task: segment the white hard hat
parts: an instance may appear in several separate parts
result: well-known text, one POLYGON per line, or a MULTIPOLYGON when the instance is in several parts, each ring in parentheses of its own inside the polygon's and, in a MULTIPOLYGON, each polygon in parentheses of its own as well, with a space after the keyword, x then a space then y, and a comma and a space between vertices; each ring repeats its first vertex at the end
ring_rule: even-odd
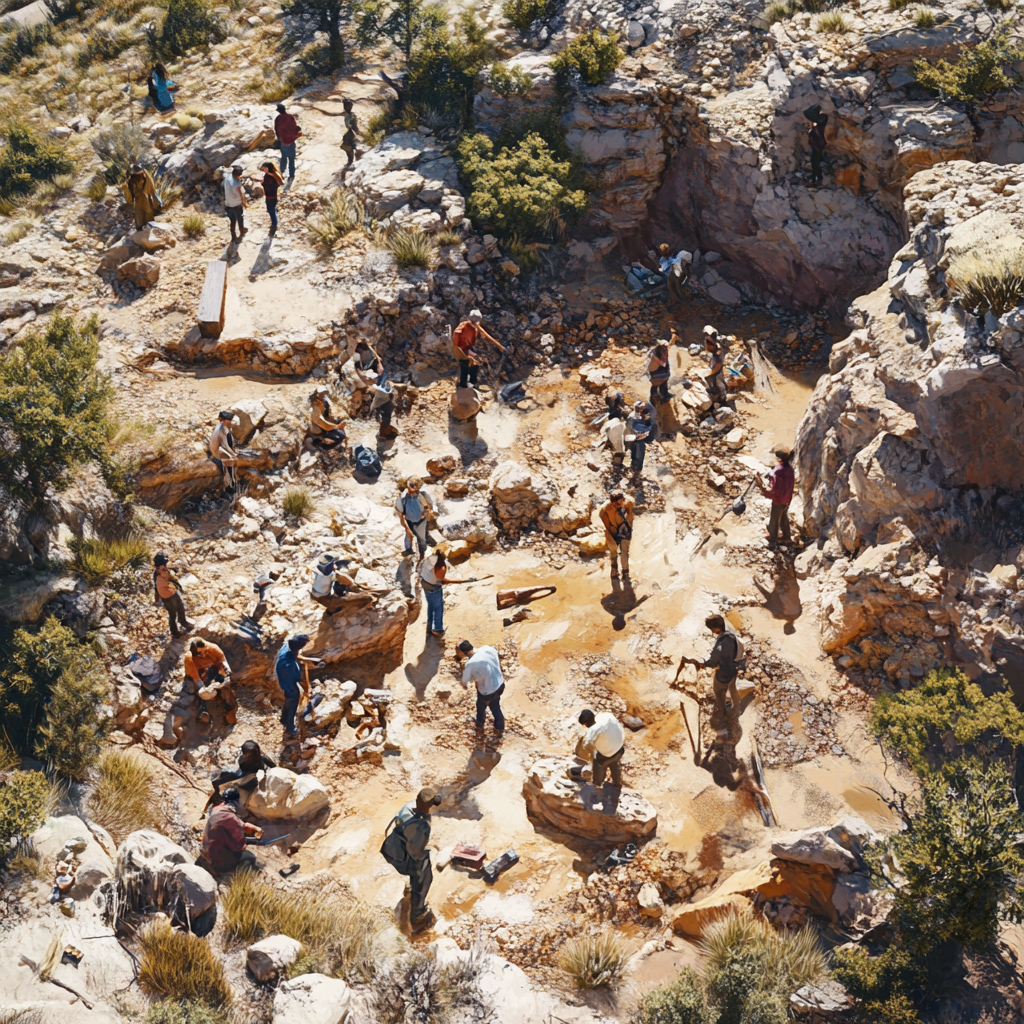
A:
POLYGON ((472 309, 469 314, 469 319, 473 321, 477 321, 482 320, 482 315, 481 311, 477 309, 472 309))

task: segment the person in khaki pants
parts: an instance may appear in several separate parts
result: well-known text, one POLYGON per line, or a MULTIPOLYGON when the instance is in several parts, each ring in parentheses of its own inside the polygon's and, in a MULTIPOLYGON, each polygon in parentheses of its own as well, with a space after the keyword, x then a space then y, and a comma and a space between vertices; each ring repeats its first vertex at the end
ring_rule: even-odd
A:
POLYGON ((629 579, 629 554, 634 516, 635 500, 625 496, 623 491, 616 489, 611 492, 608 500, 600 509, 599 516, 605 528, 606 542, 611 553, 612 579, 619 577, 618 558, 621 551, 623 577, 629 579))

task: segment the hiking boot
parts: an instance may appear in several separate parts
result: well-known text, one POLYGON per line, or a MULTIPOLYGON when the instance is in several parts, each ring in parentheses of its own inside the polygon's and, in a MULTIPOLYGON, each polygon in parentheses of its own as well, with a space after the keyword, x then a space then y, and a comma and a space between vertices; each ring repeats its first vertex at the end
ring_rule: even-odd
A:
POLYGON ((243 226, 240 230, 240 236, 243 237, 248 233, 248 228, 244 227, 243 226))
POLYGON ((416 918, 410 917, 410 932, 414 934, 418 933, 432 926, 436 921, 436 916, 429 908, 424 914, 416 918))
POLYGON ((236 711, 233 709, 226 712, 225 716, 225 720, 226 724, 231 725, 235 725, 237 722, 237 716, 236 711))

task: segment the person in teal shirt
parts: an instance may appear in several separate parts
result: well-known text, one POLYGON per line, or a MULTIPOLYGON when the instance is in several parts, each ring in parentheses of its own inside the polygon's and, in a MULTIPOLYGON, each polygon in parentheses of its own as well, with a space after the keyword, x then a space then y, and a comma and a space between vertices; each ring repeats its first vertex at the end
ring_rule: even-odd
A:
POLYGON ((157 62, 150 73, 148 87, 149 96, 155 108, 163 113, 169 110, 174 106, 174 98, 171 92, 176 89, 175 83, 169 79, 166 68, 161 62, 157 62))

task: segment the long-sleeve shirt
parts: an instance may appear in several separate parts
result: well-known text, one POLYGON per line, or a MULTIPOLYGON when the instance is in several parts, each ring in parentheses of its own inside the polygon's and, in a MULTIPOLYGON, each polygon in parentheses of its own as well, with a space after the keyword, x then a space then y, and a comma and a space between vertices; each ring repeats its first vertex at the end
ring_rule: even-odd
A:
POLYGON ((825 152, 827 145, 824 126, 816 124, 810 130, 808 135, 811 148, 819 152, 825 152))
POLYGON ((298 659, 298 655, 289 648, 286 642, 280 650, 276 662, 275 669, 279 685, 286 697, 299 697, 299 681, 303 676, 302 668, 298 659))
POLYGON ((463 670, 462 679, 464 683, 474 682, 479 695, 487 696, 496 693, 504 684, 504 679, 500 664, 498 651, 492 646, 486 645, 475 649, 473 654, 467 661, 463 670))
POLYGON ((243 823, 232 806, 226 804, 221 804, 212 810, 205 826, 202 844, 203 855, 216 872, 228 872, 236 868, 245 849, 245 832, 243 823))
POLYGON ((596 752, 606 757, 610 757, 622 749, 625 737, 623 727, 614 714, 607 712, 601 712, 596 715, 594 725, 589 728, 584 736, 583 749, 589 752, 596 752))
POLYGON ((795 473, 792 465, 782 464, 775 467, 770 476, 770 483, 766 493, 773 505, 788 506, 792 500, 795 484, 795 473))
POLYGON ((194 655, 190 652, 186 653, 184 660, 184 669, 187 676, 195 682, 205 681, 209 669, 214 668, 221 674, 227 674, 228 668, 223 651, 214 643, 206 641, 204 647, 197 649, 194 655))
POLYGON ((736 662, 736 655, 738 651, 737 640, 732 633, 725 631, 718 636, 710 656, 704 663, 705 667, 716 668, 716 680, 720 682, 728 682, 737 675, 736 662))
POLYGON ((277 137, 283 145, 292 145, 301 134, 301 130, 298 125, 296 120, 292 115, 285 113, 281 113, 275 119, 274 126, 277 137))

